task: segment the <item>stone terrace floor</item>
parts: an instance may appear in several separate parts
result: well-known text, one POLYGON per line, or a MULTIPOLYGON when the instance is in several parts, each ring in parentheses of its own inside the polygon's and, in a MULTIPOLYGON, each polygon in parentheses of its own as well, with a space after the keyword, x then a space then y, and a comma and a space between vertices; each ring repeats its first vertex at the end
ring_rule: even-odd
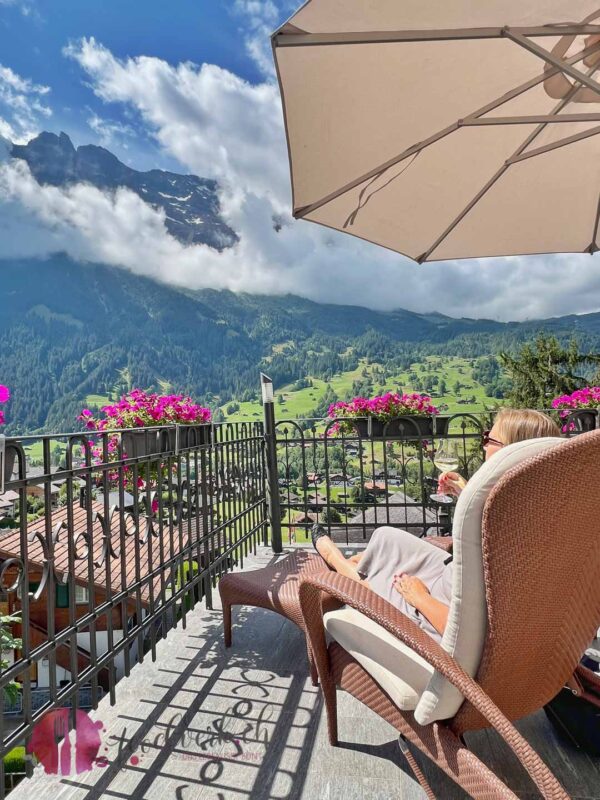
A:
MULTIPOLYGON (((178 628, 158 645, 155 664, 148 658, 117 685, 117 704, 113 707, 104 699, 94 717, 103 722, 103 748, 108 764, 77 777, 48 777, 37 768, 33 778, 20 784, 10 795, 11 800, 90 800, 113 797, 134 800, 333 800, 420 800, 425 796, 399 755, 394 729, 351 697, 342 693, 339 699, 341 747, 333 748, 328 744, 325 719, 319 692, 308 679, 303 636, 293 625, 277 615, 258 609, 240 608, 234 616, 234 648, 224 650, 217 591, 212 612, 198 605, 187 617, 187 629, 178 628)), ((519 728, 552 767, 574 799, 600 800, 600 760, 595 760, 560 743, 542 712, 521 722, 519 728)), ((539 795, 496 736, 482 731, 468 739, 472 746, 499 774, 510 777, 511 786, 521 799, 530 800, 539 795)), ((432 766, 419 759, 439 800, 457 800, 466 796, 432 766)), ((245 568, 261 567, 274 557, 264 548, 246 562, 245 568)))

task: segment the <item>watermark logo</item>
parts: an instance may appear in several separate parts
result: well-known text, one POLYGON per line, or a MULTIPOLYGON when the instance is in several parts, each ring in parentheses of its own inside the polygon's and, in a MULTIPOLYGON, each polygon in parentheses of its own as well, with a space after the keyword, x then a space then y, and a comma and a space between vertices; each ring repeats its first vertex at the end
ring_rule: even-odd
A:
POLYGON ((79 710, 75 711, 75 725, 72 724, 72 712, 67 707, 51 711, 43 717, 34 729, 27 749, 42 765, 46 774, 74 775, 89 771, 95 766, 105 766, 107 762, 106 758, 98 756, 101 744, 102 721, 92 721, 84 711, 79 710))

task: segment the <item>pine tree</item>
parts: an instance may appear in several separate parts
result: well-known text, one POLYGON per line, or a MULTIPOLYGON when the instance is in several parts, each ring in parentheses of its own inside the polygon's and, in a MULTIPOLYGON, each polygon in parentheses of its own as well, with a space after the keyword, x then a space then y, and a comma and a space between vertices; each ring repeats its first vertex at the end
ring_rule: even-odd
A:
POLYGON ((513 385, 508 395, 510 401, 515 407, 548 408, 553 398, 559 395, 569 393, 588 384, 585 375, 586 367, 588 372, 593 364, 600 364, 600 354, 581 354, 577 341, 572 339, 567 347, 563 347, 555 337, 540 333, 533 344, 524 344, 516 357, 503 352, 499 357, 513 385))

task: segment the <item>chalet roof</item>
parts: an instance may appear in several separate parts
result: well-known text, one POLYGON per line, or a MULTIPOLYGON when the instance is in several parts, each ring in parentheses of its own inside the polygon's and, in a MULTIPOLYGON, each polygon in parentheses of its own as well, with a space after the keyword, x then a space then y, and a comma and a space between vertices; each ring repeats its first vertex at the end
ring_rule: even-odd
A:
MULTIPOLYGON (((92 518, 97 514, 94 522, 88 526, 88 511, 77 504, 72 505, 72 526, 68 528, 68 507, 63 507, 52 511, 52 538, 54 542, 54 563, 59 579, 69 572, 69 537, 75 544, 75 550, 79 557, 75 559, 74 572, 76 583, 89 587, 88 561, 84 536, 91 536, 93 544, 93 571, 92 582, 95 590, 106 591, 108 574, 110 577, 112 593, 116 593, 132 585, 136 579, 136 559, 139 558, 139 574, 141 578, 176 556, 191 542, 198 541, 202 536, 201 520, 195 518, 181 523, 181 531, 174 525, 173 536, 169 535, 168 526, 164 527, 164 535, 159 538, 158 520, 154 520, 155 536, 145 536, 145 519, 140 516, 140 532, 136 536, 134 522, 131 516, 124 516, 125 523, 122 531, 120 513, 115 510, 110 521, 111 542, 115 557, 105 556, 106 544, 101 519, 104 512, 104 504, 94 501, 91 505, 92 518)), ((45 529, 45 518, 28 523, 27 554, 23 553, 21 547, 21 534, 19 529, 8 529, 0 538, 0 559, 15 558, 27 558, 30 566, 42 570, 46 562, 42 541, 48 545, 45 529)), ((141 588, 142 603, 147 604, 150 598, 150 581, 141 588)), ((158 595, 161 585, 159 573, 153 583, 154 596, 158 595)), ((162 571, 167 584, 171 578, 166 566, 162 571)), ((131 600, 136 598, 133 589, 130 593, 131 600)))
POLYGON ((387 524, 397 527, 404 527, 411 524, 410 531, 419 534, 425 533, 430 527, 436 523, 436 514, 429 509, 425 509, 412 498, 402 492, 397 492, 390 496, 386 504, 370 506, 364 511, 359 511, 349 522, 353 523, 364 524, 369 528, 387 524))
POLYGON ((296 512, 298 513, 292 515, 292 524, 308 524, 313 523, 317 521, 317 515, 313 513, 296 512))
POLYGON ((13 490, 8 490, 0 495, 0 501, 5 501, 11 503, 19 500, 19 493, 13 490))
POLYGON ((380 482, 366 481, 364 484, 364 490, 371 491, 375 490, 384 492, 388 490, 385 482, 380 482))
MULTIPOLYGON (((46 474, 43 466, 30 466, 28 463, 26 472, 29 483, 38 483, 34 480, 30 480, 40 478, 39 483, 43 483, 46 476, 46 474)), ((61 470, 57 466, 53 471, 51 468, 50 476, 52 479, 52 483, 56 484, 59 487, 66 482, 66 478, 52 478, 53 474, 61 470)))

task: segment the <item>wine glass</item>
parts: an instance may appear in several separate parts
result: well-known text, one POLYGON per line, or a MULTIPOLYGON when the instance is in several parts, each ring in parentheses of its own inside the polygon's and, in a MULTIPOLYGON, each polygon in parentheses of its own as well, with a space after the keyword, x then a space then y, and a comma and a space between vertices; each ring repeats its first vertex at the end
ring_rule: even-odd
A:
MULTIPOLYGON (((459 464, 458 447, 457 442, 451 439, 441 440, 435 450, 433 461, 435 466, 441 473, 457 470, 459 464)), ((431 499, 439 503, 453 503, 453 496, 441 493, 431 495, 431 499)))

